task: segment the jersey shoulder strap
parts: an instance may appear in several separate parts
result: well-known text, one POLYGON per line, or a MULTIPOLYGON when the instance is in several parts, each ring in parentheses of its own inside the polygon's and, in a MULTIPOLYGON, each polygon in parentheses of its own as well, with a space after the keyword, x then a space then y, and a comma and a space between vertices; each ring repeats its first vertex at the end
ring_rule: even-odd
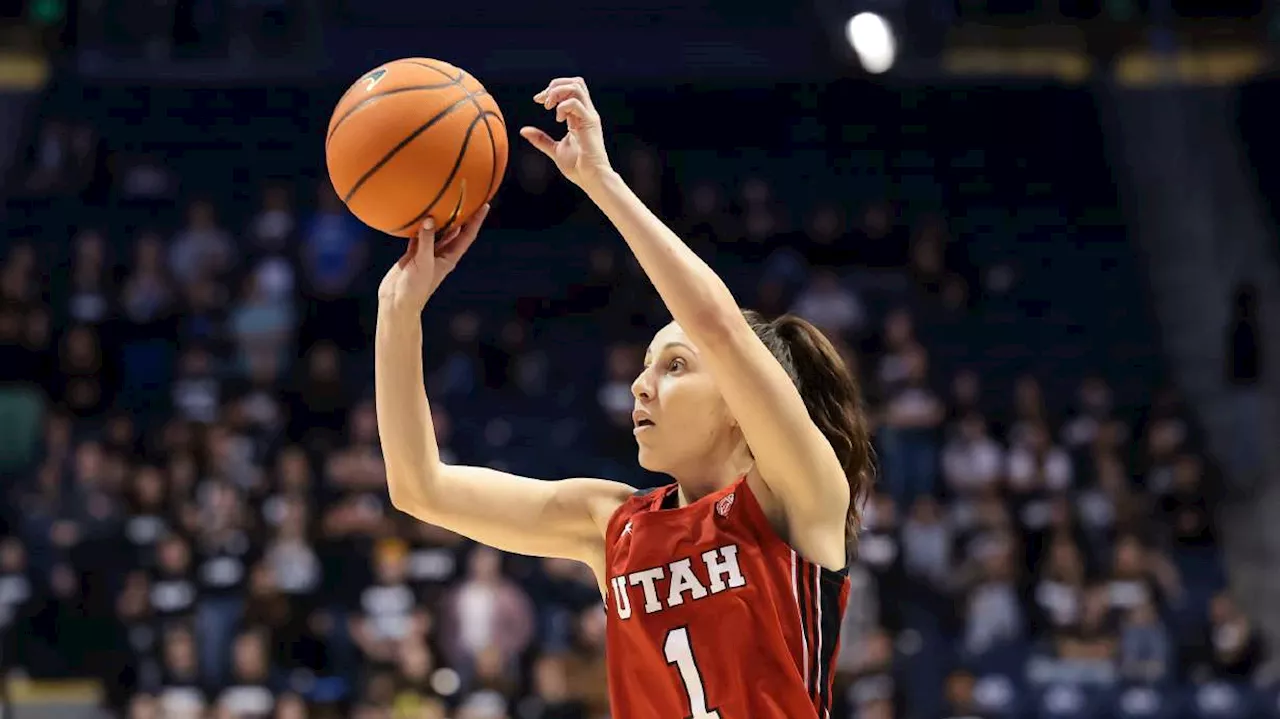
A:
POLYGON ((637 490, 615 510, 608 523, 606 536, 611 543, 619 537, 624 529, 626 524, 635 515, 652 508, 653 504, 673 485, 668 484, 650 488, 637 490))

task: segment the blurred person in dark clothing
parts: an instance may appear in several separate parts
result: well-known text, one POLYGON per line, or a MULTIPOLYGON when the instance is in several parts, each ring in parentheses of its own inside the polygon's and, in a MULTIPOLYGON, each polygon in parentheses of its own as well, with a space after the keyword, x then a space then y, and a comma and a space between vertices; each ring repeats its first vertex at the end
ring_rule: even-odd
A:
POLYGON ((232 647, 232 658, 230 675, 225 687, 217 693, 215 701, 220 710, 227 712, 237 719, 269 719, 273 712, 275 703, 274 681, 271 675, 267 647, 268 637, 261 631, 249 630, 236 635, 232 647))
POLYGON ((902 626, 901 603, 896 598, 900 596, 906 586, 903 554, 899 532, 901 522, 897 505, 892 496, 884 492, 879 492, 870 499, 864 518, 859 550, 860 561, 873 575, 880 609, 882 625, 895 630, 902 626))
POLYGON ((1215 525, 1212 508, 1216 506, 1218 495, 1214 488, 1204 481, 1205 464, 1199 456, 1185 452, 1173 464, 1173 479, 1170 491, 1158 499, 1158 506, 1165 519, 1160 524, 1169 534, 1174 545, 1178 547, 1209 547, 1215 544, 1215 525))
POLYGON ((917 347, 903 353, 902 376, 898 382, 886 388, 885 414, 878 438, 882 451, 884 483, 887 490, 894 495, 900 506, 909 507, 917 497, 932 494, 937 484, 937 470, 939 433, 945 414, 943 405, 928 383, 928 358, 923 349, 917 347))
POLYGON ((199 277, 181 285, 185 306, 179 315, 177 333, 180 343, 186 346, 201 344, 221 350, 227 339, 226 329, 226 319, 228 295, 225 285, 210 278, 199 277))
POLYGON ((116 295, 114 285, 114 268, 110 260, 107 241, 103 234, 96 230, 84 230, 73 241, 73 252, 69 274, 56 277, 55 281, 64 279, 70 284, 65 289, 67 303, 64 309, 66 318, 71 322, 89 325, 97 325, 105 322, 115 314, 116 295))
POLYGON ((260 552, 244 502, 235 488, 229 484, 210 481, 201 488, 202 515, 199 532, 195 538, 196 566, 200 596, 196 609, 195 630, 199 645, 202 676, 208 686, 220 686, 225 679, 231 660, 231 649, 235 628, 241 620, 244 610, 243 594, 248 582, 250 571, 260 552))
POLYGON ((1250 681, 1264 659, 1264 650, 1260 634, 1249 617, 1238 606, 1230 595, 1224 592, 1212 597, 1209 613, 1210 623, 1202 639, 1190 647, 1190 661, 1193 669, 1192 677, 1201 681, 1216 679, 1231 681, 1250 681))
POLYGON ((162 539, 157 549, 157 564, 151 575, 151 590, 149 594, 152 614, 167 627, 176 621, 184 621, 193 618, 199 598, 200 588, 195 580, 190 547, 180 536, 173 534, 162 539))
POLYGON ((301 263, 306 303, 300 341, 306 346, 324 338, 344 348, 357 348, 364 334, 359 325, 360 300, 351 294, 367 259, 368 249, 367 229, 348 213, 328 182, 318 184, 318 204, 315 213, 303 223, 301 231, 301 263))
POLYGON ((78 326, 70 329, 63 337, 61 342, 55 379, 56 383, 51 389, 54 400, 80 418, 92 418, 100 416, 111 404, 114 398, 115 382, 115 368, 104 352, 98 334, 88 327, 78 326))
POLYGON ((202 716, 208 704, 207 690, 201 681, 196 642, 190 630, 180 625, 166 628, 161 641, 162 666, 160 674, 155 684, 144 689, 147 693, 156 696, 160 707, 160 714, 167 719, 197 719, 202 716))
POLYGON ((342 373, 341 356, 337 347, 328 341, 313 346, 307 351, 300 378, 290 394, 290 436, 296 441, 301 441, 310 446, 324 446, 336 441, 343 431, 352 398, 345 385, 342 373))

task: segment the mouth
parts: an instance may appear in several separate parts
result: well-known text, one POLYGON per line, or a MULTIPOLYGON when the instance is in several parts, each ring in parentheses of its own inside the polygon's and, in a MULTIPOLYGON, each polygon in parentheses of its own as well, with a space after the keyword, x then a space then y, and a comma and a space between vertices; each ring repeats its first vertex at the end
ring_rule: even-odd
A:
POLYGON ((646 418, 642 419, 638 419, 635 423, 633 434, 638 434, 645 430, 655 426, 653 421, 646 418))

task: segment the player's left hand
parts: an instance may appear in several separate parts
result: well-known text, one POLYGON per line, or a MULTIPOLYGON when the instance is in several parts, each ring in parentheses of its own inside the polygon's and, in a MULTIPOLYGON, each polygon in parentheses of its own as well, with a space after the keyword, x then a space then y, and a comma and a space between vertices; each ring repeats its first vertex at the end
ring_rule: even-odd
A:
POLYGON ((568 132, 558 141, 539 128, 523 127, 519 133, 536 148, 554 161, 558 169, 573 183, 584 188, 611 169, 604 143, 601 119, 591 99, 585 82, 581 77, 553 79, 548 87, 534 96, 534 101, 555 112, 557 121, 566 125, 568 132))

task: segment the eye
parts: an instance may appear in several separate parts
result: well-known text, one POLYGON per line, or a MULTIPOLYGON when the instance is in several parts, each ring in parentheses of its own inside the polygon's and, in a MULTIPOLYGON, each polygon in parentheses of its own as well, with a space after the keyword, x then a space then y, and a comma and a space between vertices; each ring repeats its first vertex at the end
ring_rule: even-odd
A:
POLYGON ((677 357, 672 359, 668 364, 668 372, 674 372, 682 370, 686 367, 685 359, 677 357))

